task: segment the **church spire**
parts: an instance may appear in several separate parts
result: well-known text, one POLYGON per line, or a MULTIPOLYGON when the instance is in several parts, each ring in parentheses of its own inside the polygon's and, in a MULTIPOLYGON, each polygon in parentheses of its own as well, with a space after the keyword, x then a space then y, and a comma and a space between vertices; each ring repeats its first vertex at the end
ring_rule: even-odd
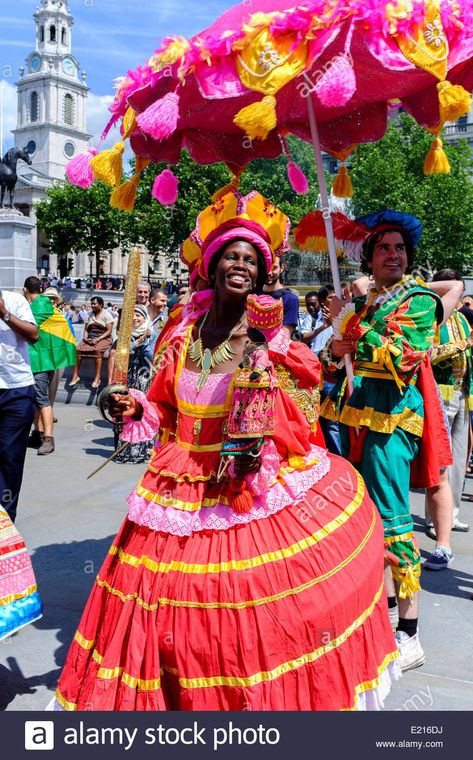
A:
POLYGON ((41 0, 41 4, 37 9, 34 15, 36 26, 36 51, 41 54, 58 55, 64 55, 71 53, 71 49, 72 42, 71 37, 73 18, 67 5, 67 0, 41 0))

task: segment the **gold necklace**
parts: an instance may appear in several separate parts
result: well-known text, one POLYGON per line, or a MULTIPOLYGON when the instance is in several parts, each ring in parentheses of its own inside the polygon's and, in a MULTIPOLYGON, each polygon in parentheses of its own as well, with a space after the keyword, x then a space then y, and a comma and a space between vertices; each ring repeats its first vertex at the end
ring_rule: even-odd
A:
POLYGON ((242 325, 245 319, 245 314, 242 318, 232 330, 226 339, 211 351, 208 347, 204 349, 201 335, 202 329, 207 319, 209 311, 204 317, 199 328, 198 337, 188 348, 188 354, 193 362, 201 369, 201 373, 197 382, 197 391, 203 388, 212 369, 219 364, 223 363, 232 358, 237 352, 230 346, 230 340, 242 325))

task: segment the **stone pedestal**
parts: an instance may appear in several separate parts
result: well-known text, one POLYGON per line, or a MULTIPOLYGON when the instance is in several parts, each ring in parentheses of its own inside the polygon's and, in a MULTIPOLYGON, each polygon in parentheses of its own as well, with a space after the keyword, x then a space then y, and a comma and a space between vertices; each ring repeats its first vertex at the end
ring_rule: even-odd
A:
POLYGON ((21 289, 26 277, 37 274, 35 235, 35 223, 16 209, 5 208, 0 210, 0 289, 21 289))

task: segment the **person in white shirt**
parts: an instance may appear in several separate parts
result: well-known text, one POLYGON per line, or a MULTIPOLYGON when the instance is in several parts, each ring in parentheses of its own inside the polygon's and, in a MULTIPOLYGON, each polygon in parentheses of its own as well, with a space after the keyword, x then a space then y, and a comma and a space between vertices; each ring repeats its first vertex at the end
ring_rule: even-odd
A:
POLYGON ((306 313, 299 319, 299 329, 302 335, 302 341, 308 345, 315 354, 318 354, 325 346, 332 333, 331 325, 327 321, 323 310, 319 303, 318 294, 314 291, 310 291, 305 297, 306 313))
POLYGON ((35 413, 34 379, 31 371, 28 346, 38 340, 38 329, 30 307, 24 296, 13 292, 0 292, 0 503, 14 523, 16 514, 22 479, 29 432, 35 413))

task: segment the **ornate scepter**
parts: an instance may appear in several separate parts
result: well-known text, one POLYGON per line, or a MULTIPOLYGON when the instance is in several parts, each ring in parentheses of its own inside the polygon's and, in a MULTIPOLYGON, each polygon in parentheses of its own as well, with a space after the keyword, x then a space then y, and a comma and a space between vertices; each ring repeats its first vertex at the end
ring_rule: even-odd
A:
MULTIPOLYGON (((126 282, 116 350, 115 361, 112 377, 112 383, 106 386, 98 397, 97 406, 104 420, 115 425, 119 436, 122 430, 122 418, 111 417, 109 406, 110 394, 117 394, 127 395, 128 391, 127 381, 131 336, 133 328, 133 317, 136 300, 136 294, 141 265, 139 248, 135 246, 129 255, 126 278, 126 282)), ((91 477, 117 456, 129 443, 124 443, 111 456, 89 475, 87 479, 91 477)))

